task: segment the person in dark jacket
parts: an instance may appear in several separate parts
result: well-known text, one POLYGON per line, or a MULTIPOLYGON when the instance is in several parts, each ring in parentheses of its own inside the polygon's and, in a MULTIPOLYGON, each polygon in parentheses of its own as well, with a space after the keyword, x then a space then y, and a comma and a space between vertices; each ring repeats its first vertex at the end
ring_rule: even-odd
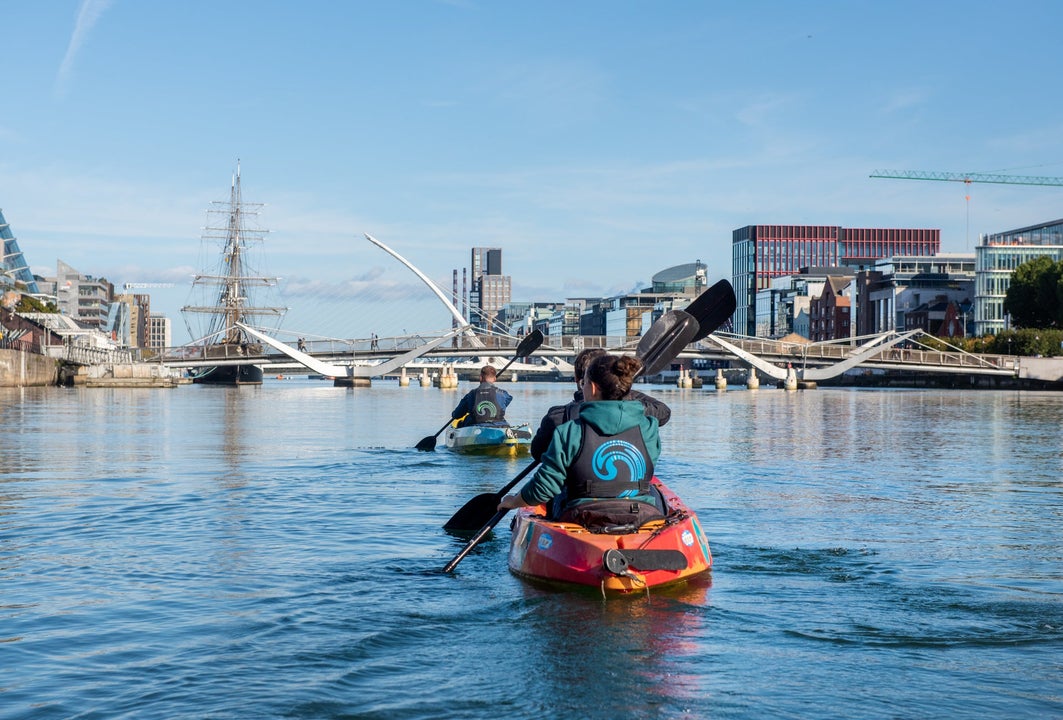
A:
MULTIPOLYGON (((606 350, 599 348, 588 348, 578 353, 574 361, 574 377, 577 388, 574 394, 573 401, 565 405, 552 406, 542 419, 539 427, 530 444, 530 452, 535 461, 539 461, 549 445, 555 429, 563 423, 578 417, 584 399, 581 387, 586 368, 590 362, 596 358, 607 354, 606 350)), ((670 418, 670 408, 664 403, 650 396, 635 390, 630 390, 624 400, 638 400, 643 405, 646 415, 657 419, 660 426, 665 425, 670 418)))
POLYGON ((585 399, 578 418, 561 424, 555 431, 537 472, 519 492, 505 496, 497 506, 499 511, 543 504, 554 504, 552 516, 579 523, 593 505, 605 501, 621 499, 626 506, 642 505, 658 515, 659 504, 650 484, 661 449, 658 419, 646 416, 642 403, 626 399, 633 380, 642 363, 635 357, 606 355, 595 358, 587 367, 582 386, 585 399))
POLYGON ((512 400, 511 394, 495 385, 498 373, 493 366, 485 365, 480 369, 480 384, 463 397, 452 413, 452 419, 464 419, 457 425, 461 427, 485 424, 506 425, 505 410, 512 400))

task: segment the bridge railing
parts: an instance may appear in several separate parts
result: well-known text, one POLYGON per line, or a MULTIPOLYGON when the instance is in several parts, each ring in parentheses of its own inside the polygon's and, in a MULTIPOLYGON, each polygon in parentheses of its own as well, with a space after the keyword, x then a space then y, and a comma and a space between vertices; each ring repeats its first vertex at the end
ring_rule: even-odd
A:
MULTIPOLYGON (((943 351, 894 346, 884 348, 877 354, 865 359, 864 364, 876 364, 936 366, 945 368, 994 369, 1011 369, 1017 360, 1014 356, 975 354, 960 351, 943 351)), ((796 343, 736 336, 726 338, 744 350, 761 357, 769 358, 773 357, 796 364, 802 362, 838 362, 852 355, 858 349, 855 345, 836 343, 796 343)))

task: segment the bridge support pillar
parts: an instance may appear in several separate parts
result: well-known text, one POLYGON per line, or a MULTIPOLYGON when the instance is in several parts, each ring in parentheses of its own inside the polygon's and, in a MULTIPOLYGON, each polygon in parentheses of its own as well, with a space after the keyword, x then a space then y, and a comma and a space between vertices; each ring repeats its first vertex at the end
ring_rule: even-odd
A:
POLYGON ((338 377, 334 379, 334 387, 371 387, 371 379, 363 377, 338 377))

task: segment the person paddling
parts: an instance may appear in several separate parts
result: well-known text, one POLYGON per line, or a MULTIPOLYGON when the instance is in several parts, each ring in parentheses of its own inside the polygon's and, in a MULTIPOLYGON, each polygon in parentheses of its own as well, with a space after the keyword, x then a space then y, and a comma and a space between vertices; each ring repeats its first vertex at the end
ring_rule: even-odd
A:
POLYGON ((512 400, 511 394, 494 384, 497 378, 497 372, 492 365, 484 365, 480 371, 480 384, 464 396, 452 412, 452 419, 459 420, 458 427, 483 424, 506 425, 505 410, 512 400))
MULTIPOLYGON (((566 404, 551 407, 541 421, 539 427, 530 444, 530 452, 535 461, 539 461, 549 445, 555 429, 563 423, 578 417, 584 398, 582 388, 582 384, 586 369, 590 362, 596 358, 608 354, 606 350, 601 348, 587 348, 578 353, 573 362, 576 387, 572 401, 566 404)), ((624 398, 626 400, 636 400, 642 403, 647 416, 658 418, 659 426, 663 426, 670 420, 670 409, 667 404, 632 388, 624 398)))
POLYGON ((585 399, 576 418, 558 425, 542 458, 539 470, 519 492, 507 495, 498 504, 497 511, 550 503, 549 517, 593 527, 637 525, 662 516, 663 506, 650 484, 661 449, 658 419, 647 416, 641 401, 625 399, 642 364, 637 358, 605 354, 594 359, 587 367, 581 387, 585 399))

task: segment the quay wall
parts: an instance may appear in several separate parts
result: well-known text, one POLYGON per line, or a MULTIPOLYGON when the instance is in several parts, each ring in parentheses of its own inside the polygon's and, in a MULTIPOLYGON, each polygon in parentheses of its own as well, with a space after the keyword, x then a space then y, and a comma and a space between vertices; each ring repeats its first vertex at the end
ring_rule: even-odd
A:
POLYGON ((46 356, 17 349, 0 349, 0 387, 23 387, 57 385, 58 367, 56 359, 46 356))
POLYGON ((105 363, 92 365, 83 365, 65 364, 60 371, 61 384, 90 387, 174 387, 180 383, 180 376, 177 372, 155 363, 105 363))

